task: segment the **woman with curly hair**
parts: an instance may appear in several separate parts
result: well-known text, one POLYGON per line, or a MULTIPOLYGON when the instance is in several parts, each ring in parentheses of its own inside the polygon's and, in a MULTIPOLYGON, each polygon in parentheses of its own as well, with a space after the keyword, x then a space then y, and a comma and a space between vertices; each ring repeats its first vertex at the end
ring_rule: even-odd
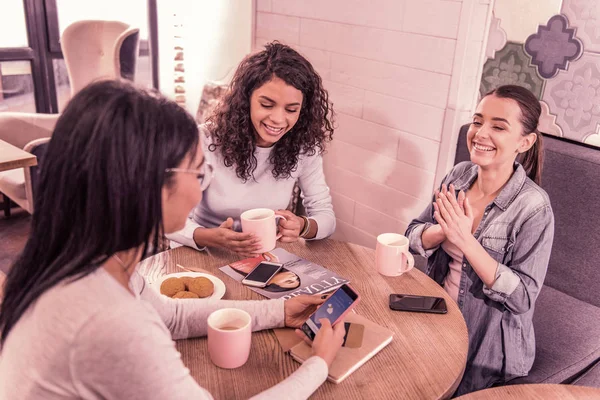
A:
POLYGON ((246 210, 256 208, 270 208, 286 218, 280 220, 281 242, 294 242, 300 237, 307 239, 323 239, 335 231, 335 217, 327 184, 324 177, 322 156, 326 142, 331 140, 333 132, 332 118, 333 114, 327 91, 323 87, 321 78, 305 58, 288 46, 274 42, 266 45, 265 50, 246 57, 238 67, 227 93, 202 130, 207 137, 204 144, 207 160, 214 168, 214 179, 183 230, 168 236, 172 240, 197 249, 205 246, 226 248, 243 255, 255 254, 260 248, 259 239, 249 234, 241 233, 240 214, 246 210), (298 216, 287 210, 296 181, 298 182, 307 216, 298 216))

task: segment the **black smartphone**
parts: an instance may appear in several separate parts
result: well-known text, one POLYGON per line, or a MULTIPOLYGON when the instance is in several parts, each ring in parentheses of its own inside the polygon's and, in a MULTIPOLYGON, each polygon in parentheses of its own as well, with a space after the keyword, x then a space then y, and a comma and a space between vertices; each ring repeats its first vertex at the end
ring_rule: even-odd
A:
POLYGON ((255 287, 262 288, 266 287, 268 283, 282 268, 283 264, 279 263, 263 261, 254 268, 241 282, 246 285, 255 287))
POLYGON ((390 309, 398 311, 404 311, 421 312, 443 314, 447 313, 447 307, 444 298, 438 297, 421 296, 400 294, 391 294, 389 300, 389 305, 390 309))

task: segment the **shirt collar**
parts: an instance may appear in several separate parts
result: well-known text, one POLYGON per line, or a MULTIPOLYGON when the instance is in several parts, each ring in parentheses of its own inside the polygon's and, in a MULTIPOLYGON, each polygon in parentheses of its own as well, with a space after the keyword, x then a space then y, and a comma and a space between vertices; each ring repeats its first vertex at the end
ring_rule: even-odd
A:
MULTIPOLYGON (((527 178, 527 174, 521 164, 515 161, 514 166, 514 171, 508 182, 504 186, 494 201, 497 206, 504 211, 509 207, 523 187, 527 178)), ((457 191, 461 190, 466 191, 475 181, 478 175, 478 166, 475 164, 471 164, 471 166, 464 171, 453 183, 457 191)))

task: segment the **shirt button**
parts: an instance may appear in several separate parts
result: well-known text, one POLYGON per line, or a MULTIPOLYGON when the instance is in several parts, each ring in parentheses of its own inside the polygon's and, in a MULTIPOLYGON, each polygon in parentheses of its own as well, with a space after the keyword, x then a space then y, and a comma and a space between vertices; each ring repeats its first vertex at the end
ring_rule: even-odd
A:
POLYGON ((464 290, 460 290, 460 293, 463 294, 464 294, 464 290))

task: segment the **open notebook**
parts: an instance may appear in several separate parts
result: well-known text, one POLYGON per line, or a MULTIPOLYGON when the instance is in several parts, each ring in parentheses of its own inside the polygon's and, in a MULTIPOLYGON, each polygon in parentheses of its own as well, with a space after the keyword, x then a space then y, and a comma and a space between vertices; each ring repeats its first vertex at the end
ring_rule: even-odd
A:
MULTIPOLYGON (((336 357, 329 370, 328 380, 335 383, 341 382, 392 341, 393 332, 355 313, 349 313, 345 319, 346 322, 364 325, 364 329, 362 345, 357 348, 342 347, 336 357)), ((310 347, 303 341, 290 348, 290 353, 295 360, 302 363, 312 355, 310 347)))

